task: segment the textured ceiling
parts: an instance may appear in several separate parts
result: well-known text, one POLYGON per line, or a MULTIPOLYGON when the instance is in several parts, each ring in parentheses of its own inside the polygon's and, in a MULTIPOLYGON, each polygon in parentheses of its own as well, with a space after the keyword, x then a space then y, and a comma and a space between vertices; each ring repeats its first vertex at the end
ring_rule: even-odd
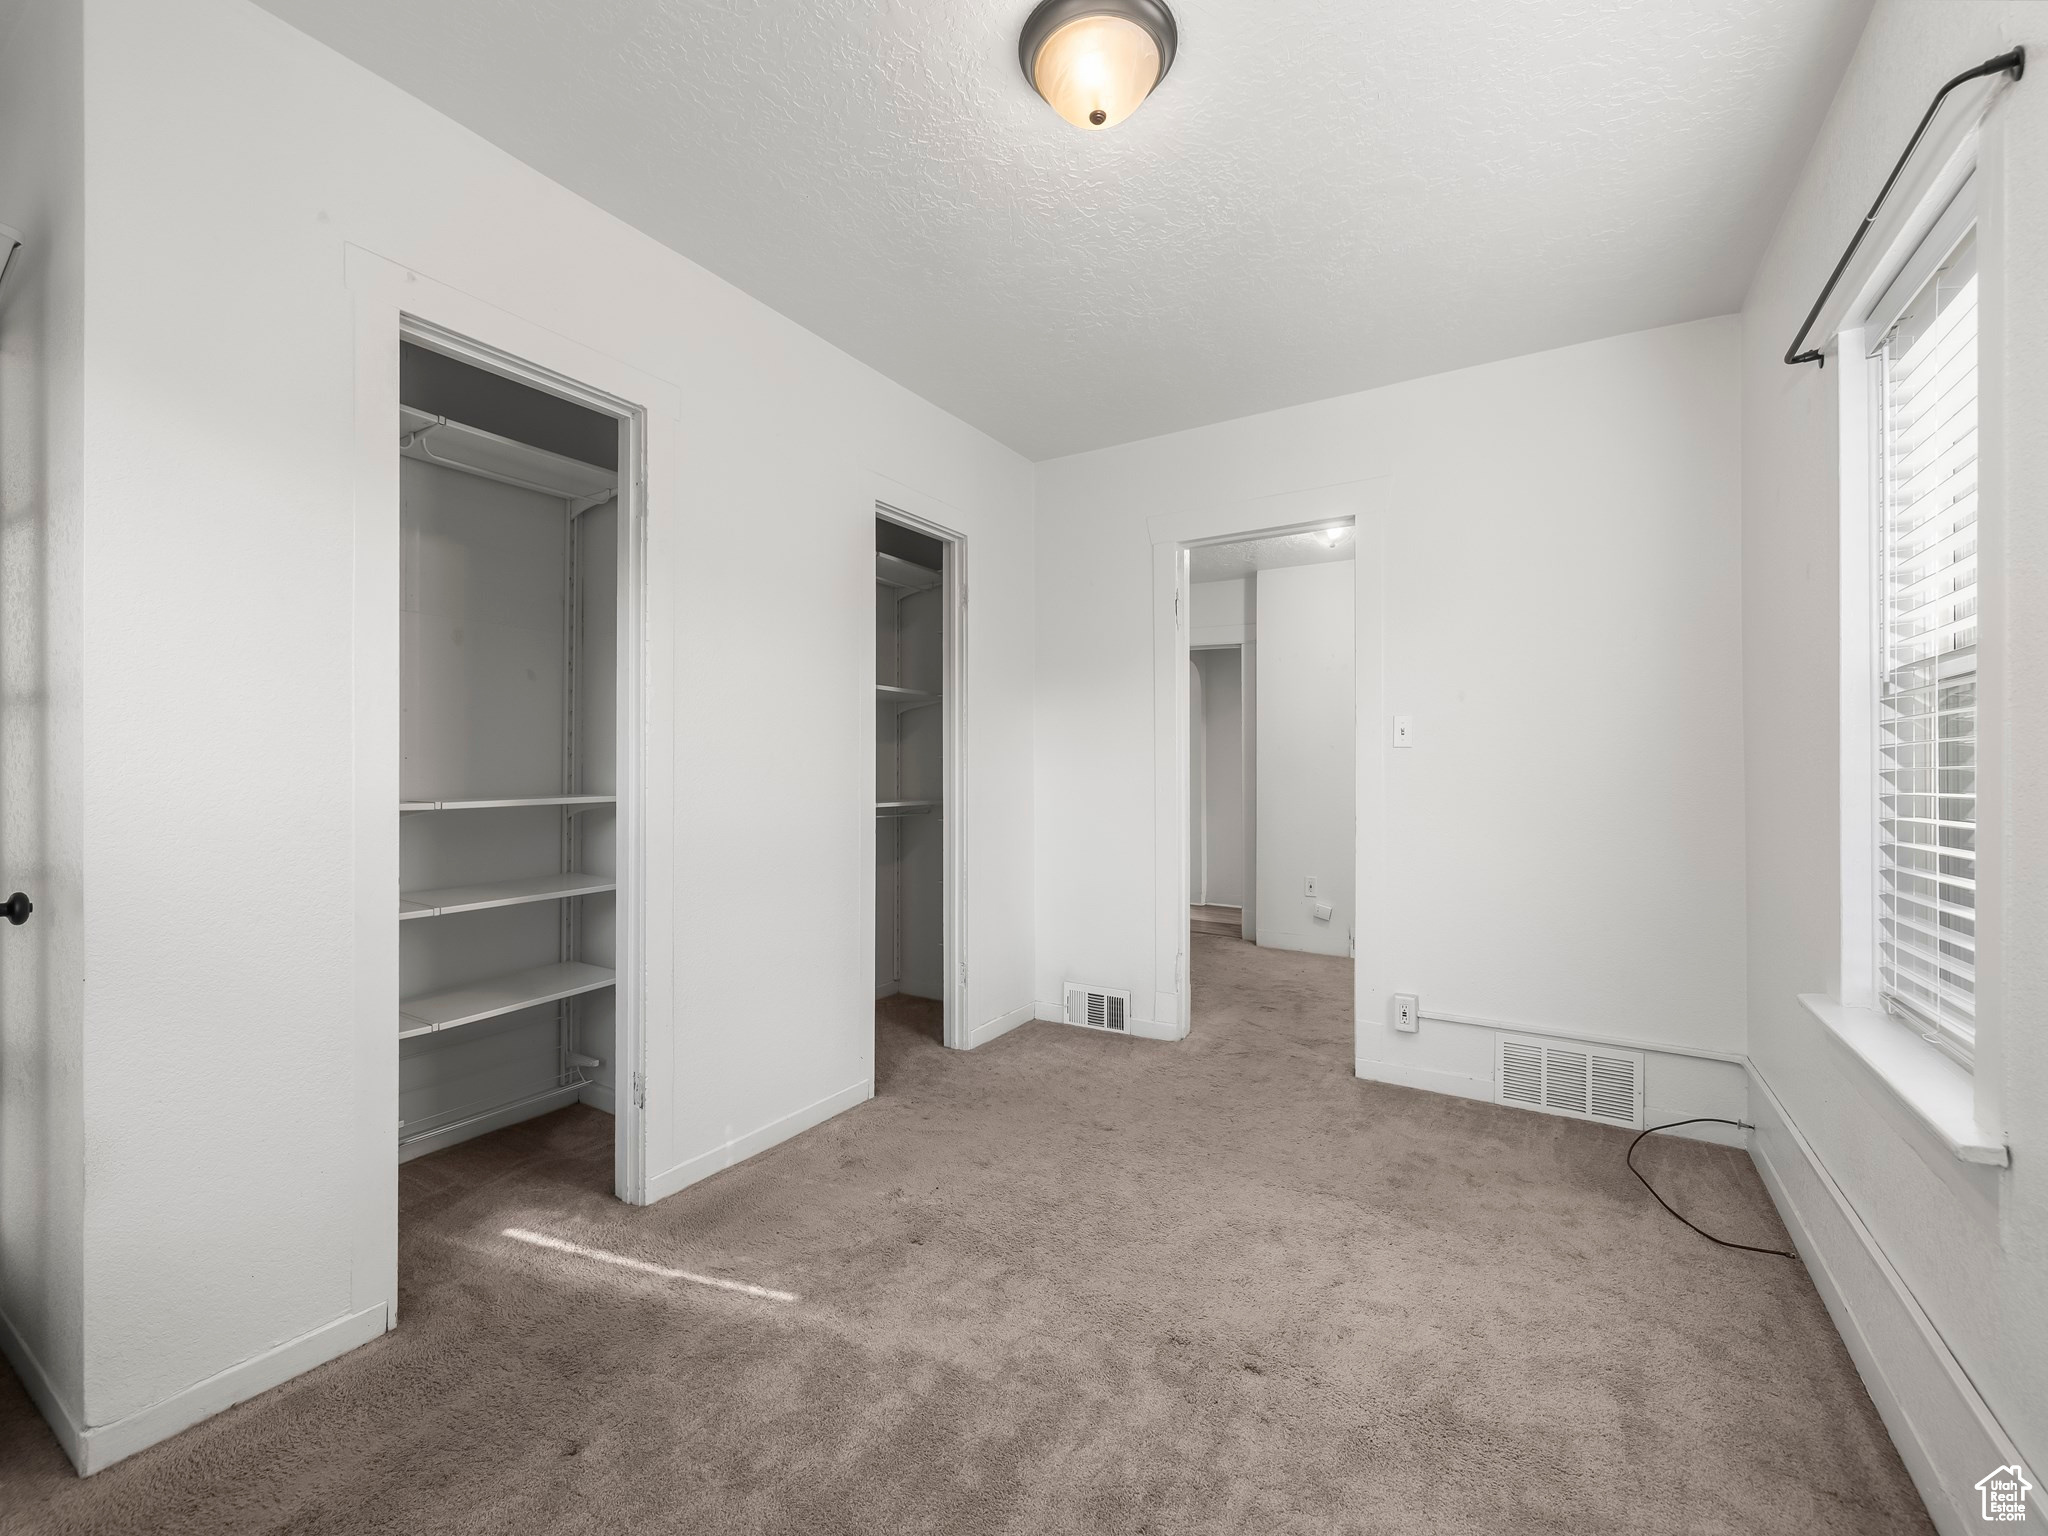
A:
POLYGON ((1256 571, 1294 566, 1347 561, 1354 558, 1354 542, 1348 529, 1334 545, 1321 533, 1308 532, 1226 544, 1199 546, 1190 551, 1190 580, 1196 582, 1237 579, 1256 571))
POLYGON ((1128 123, 1096 134, 1069 127, 1032 93, 1016 65, 1016 37, 1031 0, 348 0, 259 0, 273 11, 944 408, 1040 459, 1587 339, 1734 310, 1870 7, 1860 0, 1177 0, 1181 48, 1169 78, 1128 123))

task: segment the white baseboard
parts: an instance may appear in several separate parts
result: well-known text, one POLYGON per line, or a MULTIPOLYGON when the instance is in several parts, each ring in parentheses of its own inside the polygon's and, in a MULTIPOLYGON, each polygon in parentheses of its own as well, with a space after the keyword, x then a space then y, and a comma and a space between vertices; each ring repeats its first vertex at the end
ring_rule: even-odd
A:
POLYGON ((1462 1073, 1381 1061, 1357 1060, 1354 1064, 1354 1073, 1358 1078, 1427 1091, 1489 1102, 1494 1099, 1494 1085, 1490 1078, 1480 1078, 1462 1073))
MULTIPOLYGON (((1490 1102, 1495 1098, 1494 1067, 1496 1037, 1502 1034, 1531 1034, 1643 1053, 1645 1060, 1644 1097, 1645 1125, 1656 1126, 1711 1116, 1742 1123, 1748 1120, 1747 1058, 1729 1053, 1552 1026, 1526 1026, 1423 1009, 1419 1034, 1365 1031, 1359 1046, 1391 1054, 1374 1057, 1359 1054, 1353 1069, 1360 1078, 1490 1102)), ((1667 1134, 1743 1148, 1747 1140, 1738 1126, 1693 1122, 1667 1134)))
POLYGON ((1262 922, 1258 925, 1256 944, 1261 948, 1345 958, 1350 954, 1349 933, 1285 928, 1262 922))
POLYGON ((366 1343, 387 1331, 389 1310, 383 1303, 343 1316, 200 1381, 121 1419, 80 1431, 67 1420, 51 1419, 58 1437, 80 1474, 88 1476, 366 1343))
MULTIPOLYGON (((1898 1273, 1753 1062, 1750 1067, 1752 1119, 1751 1155, 1922 1499, 1942 1536, 1983 1530, 1975 1481, 1998 1466, 2023 1463, 2020 1454, 1898 1273)), ((2028 1471, 2037 1488, 2030 1502, 2042 1511, 2040 1479, 2028 1471)))
POLYGON ((969 1050, 978 1047, 1038 1017, 1036 1004, 1027 1004, 1003 1014, 976 1027, 970 1032, 968 1043, 969 1050))
POLYGON ((613 1088, 597 1083, 593 1083, 583 1087, 578 1096, 579 1102, 609 1114, 616 1115, 616 1095, 613 1088))
POLYGON ((804 1131, 873 1097, 873 1081, 866 1078, 744 1135, 735 1138, 648 1178, 645 1201, 651 1204, 804 1131))
POLYGON ((0 1312, 0 1346, 32 1401, 48 1424, 66 1455, 81 1472, 85 1470, 84 1432, 69 1407, 62 1399, 39 1359, 4 1312, 0 1312))
MULTIPOLYGON (((1129 1037, 1172 1042, 1184 1038, 1182 1032, 1175 1026, 1141 1018, 1133 1014, 1128 1019, 1125 1034, 1129 1037)), ((1035 1004, 1036 1018, 1042 1021, 1069 1025, 1064 1006, 1040 1000, 1035 1004)), ((1089 1029, 1088 1033, 1101 1034, 1114 1033, 1109 1031, 1089 1029)), ((1075 1028, 1086 1028, 1086 1026, 1071 1025, 1075 1028)))

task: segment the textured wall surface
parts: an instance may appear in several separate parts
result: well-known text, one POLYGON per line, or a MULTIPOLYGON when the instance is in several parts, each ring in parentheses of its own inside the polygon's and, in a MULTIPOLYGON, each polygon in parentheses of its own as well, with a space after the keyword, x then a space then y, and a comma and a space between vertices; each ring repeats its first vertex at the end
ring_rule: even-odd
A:
MULTIPOLYGON (((1392 751, 1375 729, 1385 761, 1386 889, 1397 893, 1385 939, 1390 989, 1420 993, 1424 1008, 1732 1052, 1743 1050, 1739 470, 1738 325, 1729 316, 1561 349, 1038 466, 1037 998, 1057 999, 1068 976, 1145 992, 1162 969, 1156 931, 1151 517, 1387 475, 1381 602, 1358 621, 1382 627, 1385 713, 1412 716, 1416 746, 1392 751)), ((1395 1037, 1376 1019, 1359 1035, 1362 1058, 1414 1085, 1491 1097, 1490 1039, 1446 1025, 1395 1037)), ((1255 606, 1261 651, 1274 618, 1266 579, 1261 572, 1255 606)))
MULTIPOLYGON (((1779 360, 1819 286, 1941 81, 2021 41, 2037 60, 2048 43, 2048 6, 1915 0, 1878 7, 1744 307, 1743 555, 1750 1055, 2012 1439, 2039 1471, 2048 1446, 2048 1066, 2048 945, 2048 691, 2041 684, 2048 630, 2048 522, 2042 516, 2043 459, 2048 456, 2048 314, 2040 256, 2048 242, 2048 95, 2035 74, 2007 96, 1992 131, 2005 160, 1982 193, 2005 217, 2003 317, 1986 294, 1983 379, 1986 406, 2003 397, 2004 451, 1986 432, 1984 464, 2001 457, 2008 486, 2005 649, 2016 684, 2002 701, 1986 697, 1985 734, 2003 729, 2007 768, 2003 826, 1982 828, 1983 847, 1999 839, 2007 879, 1979 892, 1980 923, 1997 907, 2008 935, 2003 956, 2002 1028, 1980 1048, 1979 1072, 2003 1096, 2011 1169, 1970 1170, 1964 1183, 1944 1150, 1902 1128, 1851 1073, 1796 994, 1828 992, 1841 969, 1838 745, 1840 492, 1835 423, 1844 368, 1788 368, 1779 360)), ((1959 1498, 1987 1468, 1939 1468, 1959 1498)))
POLYGON ((262 0, 269 8, 822 336, 1034 458, 1050 457, 1603 336, 1734 311, 1868 8, 1867 0, 1694 0, 1681 6, 1608 0, 1263 0, 1178 0, 1181 48, 1169 78, 1132 120, 1099 135, 1071 128, 1031 93, 1015 54, 1029 0, 849 0, 833 5, 648 4, 641 0, 262 0))
POLYGON ((1259 945, 1331 955, 1349 954, 1356 915, 1355 564, 1348 561, 1265 570, 1255 577, 1261 622, 1256 655, 1255 730, 1258 752, 1255 870, 1259 945), (1314 916, 1318 903, 1331 907, 1328 919, 1314 916), (1307 895, 1306 878, 1316 879, 1317 895, 1307 895))
POLYGON ((84 74, 81 14, 76 3, 0 0, 0 214, 24 240, 7 273, 0 315, 0 882, 0 892, 25 890, 36 907, 27 927, 0 927, 0 1332, 21 1376, 46 1410, 77 1417, 81 1401, 85 1322, 81 1289, 85 1168, 83 1021, 84 947, 81 779, 84 250, 84 74))
POLYGON ((651 1006, 650 1114, 675 1128, 648 1148, 649 1176, 704 1165, 867 1078, 872 1060, 873 502, 879 472, 949 510, 976 563, 970 723, 969 1011, 976 1025, 1031 1005, 1032 466, 244 0, 87 0, 85 8, 85 528, 85 852, 89 879, 85 1102, 91 1169, 85 1228, 87 1419, 109 1424, 329 1322, 374 1284, 374 1237, 348 1215, 389 1175, 389 1153, 360 1136, 352 806, 357 342, 344 260, 351 245, 674 386, 683 475, 650 460, 649 536, 689 550, 688 580, 671 600, 673 693, 649 700, 650 739, 664 715, 677 718, 673 795, 652 817, 650 864, 673 857, 674 1005, 666 1020, 651 1006), (775 539, 775 580, 734 580, 766 532, 775 539), (232 785, 233 814, 168 814, 166 807, 218 805, 232 785), (169 900, 193 888, 233 899, 169 900))

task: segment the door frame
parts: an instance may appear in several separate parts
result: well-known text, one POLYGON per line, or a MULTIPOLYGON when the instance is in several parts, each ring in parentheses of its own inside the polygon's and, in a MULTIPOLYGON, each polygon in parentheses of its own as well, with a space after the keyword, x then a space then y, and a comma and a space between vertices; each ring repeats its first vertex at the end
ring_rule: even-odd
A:
POLYGON ((1355 780, 1354 785, 1354 1058, 1368 1027, 1377 1028, 1386 1009, 1384 893, 1367 878, 1368 870, 1385 867, 1383 686, 1384 538, 1392 481, 1377 478, 1150 517, 1153 575, 1155 818, 1153 987, 1147 1033, 1168 1039, 1184 1039, 1191 1029, 1191 891, 1190 688, 1189 570, 1191 549, 1324 528, 1349 521, 1354 529, 1355 780))
MULTIPOLYGON (((968 708, 968 541, 957 509, 877 475, 869 513, 939 540, 947 547, 943 574, 942 769, 943 995, 943 1045, 962 1051, 972 1046, 969 1000, 967 875, 969 775, 967 770, 968 708)), ((871 934, 876 916, 871 910, 868 928, 871 934)))
MULTIPOLYGON (((1206 801, 1208 774, 1208 683, 1194 657, 1198 652, 1232 652, 1237 656, 1240 674, 1240 763, 1251 766, 1255 756, 1255 689, 1247 674, 1255 663, 1255 644, 1247 624, 1247 638, 1231 641, 1189 643, 1191 688, 1189 761, 1190 795, 1190 839, 1195 839, 1195 825, 1201 826, 1201 905, 1215 905, 1209 899, 1210 854, 1208 816, 1194 814, 1193 781, 1199 774, 1206 801), (1195 699, 1198 694, 1201 701, 1199 715, 1195 699)), ((1246 846, 1241 850, 1247 886, 1240 904, 1242 935, 1250 939, 1255 918, 1255 768, 1246 767, 1241 782, 1241 818, 1246 846)), ((1194 905, 1194 861, 1191 847, 1190 870, 1190 905, 1194 905)))
POLYGON ((400 689, 399 562, 399 346, 408 340, 611 416, 621 421, 620 506, 618 833, 619 892, 615 1041, 615 1195, 631 1204, 647 1203, 649 1169, 668 1166, 674 1138, 674 538, 679 488, 681 397, 677 388, 564 336, 352 245, 346 249, 345 274, 354 309, 354 554, 353 695, 355 918, 355 1005, 359 1039, 354 1156, 361 1173, 355 1227, 357 1304, 385 1303, 389 1327, 397 1315, 398 1044, 392 1016, 399 994, 398 938, 400 689))

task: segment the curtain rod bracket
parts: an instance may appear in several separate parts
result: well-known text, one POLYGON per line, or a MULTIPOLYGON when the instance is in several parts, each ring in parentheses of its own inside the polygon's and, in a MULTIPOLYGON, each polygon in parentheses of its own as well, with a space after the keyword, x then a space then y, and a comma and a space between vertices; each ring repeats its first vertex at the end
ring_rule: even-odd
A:
POLYGON ((2016 82, 2024 77, 2025 49, 2018 46, 1952 78, 1937 92, 1864 219, 1833 270, 1782 361, 1789 366, 1812 362, 1825 369, 1825 354, 1822 348, 1803 349, 1811 330, 1939 110, 1950 93, 1971 80, 2009 72, 2016 82))

